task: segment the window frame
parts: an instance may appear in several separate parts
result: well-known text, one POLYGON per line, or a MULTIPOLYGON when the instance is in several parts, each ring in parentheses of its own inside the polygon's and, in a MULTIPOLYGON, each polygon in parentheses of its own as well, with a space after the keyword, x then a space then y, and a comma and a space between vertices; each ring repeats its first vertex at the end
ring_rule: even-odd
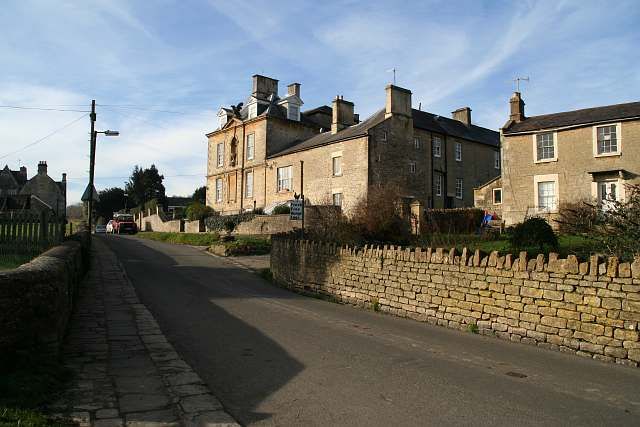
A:
POLYGON ((492 203, 495 205, 500 205, 504 202, 502 202, 503 198, 503 191, 502 187, 497 187, 492 190, 492 203), (496 202, 496 192, 500 192, 500 202, 496 202))
POLYGON ((215 203, 219 203, 223 202, 223 178, 219 177, 215 179, 215 203))
POLYGON ((224 159, 225 151, 224 142, 218 142, 216 146, 216 167, 220 168, 225 166, 224 165, 224 159))
POLYGON ((276 172, 276 179, 277 183, 276 188, 277 193, 282 193, 291 192, 293 187, 293 168, 292 164, 287 166, 277 167, 276 172), (289 183, 289 188, 284 188, 284 186, 281 186, 281 182, 284 182, 285 180, 280 178, 280 171, 286 169, 289 171, 289 175, 287 179, 289 183))
POLYGON ((248 133, 246 137, 246 160, 249 161, 254 160, 255 156, 255 133, 248 133), (250 136, 252 141, 251 149, 249 149, 250 145, 249 144, 250 136))
POLYGON ((245 197, 246 198, 250 199, 254 197, 254 171, 252 170, 247 170, 245 174, 245 187, 244 191, 245 197), (250 185, 251 192, 249 192, 249 182, 251 182, 251 187, 250 185), (249 180, 249 176, 251 176, 251 180, 249 180))
POLYGON ((617 156, 621 156, 622 152, 622 135, 621 122, 614 123, 605 123, 592 126, 593 152, 594 158, 617 156), (609 152, 599 153, 598 140, 598 129, 605 127, 615 127, 616 135, 616 143, 617 151, 613 152, 609 152))
POLYGON ((442 138, 439 136, 434 135, 432 141, 432 156, 434 157, 441 158, 442 156, 442 138), (437 150, 436 152, 436 148, 437 146, 437 150))
POLYGON ((337 191, 332 193, 332 205, 334 206, 338 206, 342 208, 343 200, 343 194, 341 191, 337 191), (336 204, 336 196, 338 196, 339 200, 339 204, 336 204))
POLYGON ((343 174, 343 163, 342 161, 343 157, 340 153, 340 155, 333 155, 332 158, 332 176, 335 177, 341 177, 343 174), (336 159, 339 159, 339 170, 337 173, 336 168, 336 159))
POLYGON ((456 178, 455 189, 455 197, 460 200, 462 200, 464 196, 464 183, 463 178, 458 177, 456 178), (459 184, 461 185, 459 187, 458 183, 459 184))
POLYGON ((436 174, 435 177, 435 195, 441 197, 442 195, 442 180, 443 176, 440 174, 436 174))
POLYGON ((558 151, 557 132, 553 131, 546 131, 544 132, 538 132, 533 134, 533 155, 534 163, 541 163, 556 162, 558 159, 558 151), (553 157, 538 159, 538 136, 546 135, 550 134, 552 138, 553 153, 553 157))
POLYGON ((419 150, 423 149, 422 148, 422 142, 420 138, 418 137, 414 137, 414 149, 419 150))
POLYGON ((412 175, 417 173, 417 165, 416 161, 410 161, 409 164, 409 173, 412 174, 412 175))
POLYGON ((455 142, 455 159, 457 162, 461 162, 462 160, 462 143, 460 142, 455 142))
POLYGON ((558 178, 558 174, 547 174, 543 175, 534 175, 534 206, 536 207, 536 211, 540 213, 557 213, 560 202, 560 190, 558 178), (539 194, 539 184, 543 182, 554 182, 554 191, 555 203, 552 209, 541 209, 539 202, 540 199, 539 194))
POLYGON ((388 137, 387 132, 386 130, 382 130, 381 139, 382 142, 386 142, 388 141, 388 137))

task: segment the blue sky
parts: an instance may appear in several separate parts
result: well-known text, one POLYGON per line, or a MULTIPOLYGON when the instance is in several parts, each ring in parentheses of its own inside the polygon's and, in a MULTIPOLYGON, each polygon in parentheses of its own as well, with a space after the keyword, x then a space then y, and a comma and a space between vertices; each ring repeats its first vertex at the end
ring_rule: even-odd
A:
POLYGON ((300 82, 306 109, 329 103, 337 93, 354 102, 362 118, 384 106, 384 86, 392 80, 391 68, 397 68, 397 84, 412 90, 414 107, 421 103, 423 109, 443 116, 462 106, 471 106, 473 123, 498 130, 508 117, 508 101, 517 75, 532 78, 522 89, 528 115, 539 114, 639 100, 640 88, 640 1, 362 1, 244 1, 168 0, 142 1, 6 0, 0 10, 0 106, 44 107, 79 111, 48 111, 0 108, 0 163, 16 168, 23 163, 33 173, 39 160, 48 160, 50 175, 58 179, 63 172, 69 173, 69 203, 77 202, 88 178, 88 117, 82 117, 92 98, 98 100, 98 129, 119 129, 121 137, 98 139, 96 187, 122 186, 134 165, 156 164, 164 175, 167 194, 187 195, 206 181, 206 133, 216 128, 215 113, 220 106, 243 101, 251 89, 251 75, 258 73, 279 79, 282 94, 289 82, 300 82), (80 120, 31 147, 12 153, 78 119, 80 120))

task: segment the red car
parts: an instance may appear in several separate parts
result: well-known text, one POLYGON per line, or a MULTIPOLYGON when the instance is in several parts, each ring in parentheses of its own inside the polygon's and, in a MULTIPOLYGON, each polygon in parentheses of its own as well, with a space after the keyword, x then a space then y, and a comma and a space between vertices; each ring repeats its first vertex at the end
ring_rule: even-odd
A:
POLYGON ((113 219, 111 223, 112 229, 112 233, 117 234, 122 234, 126 233, 130 234, 134 234, 138 231, 137 226, 134 220, 133 215, 129 214, 122 214, 118 213, 113 215, 113 219))

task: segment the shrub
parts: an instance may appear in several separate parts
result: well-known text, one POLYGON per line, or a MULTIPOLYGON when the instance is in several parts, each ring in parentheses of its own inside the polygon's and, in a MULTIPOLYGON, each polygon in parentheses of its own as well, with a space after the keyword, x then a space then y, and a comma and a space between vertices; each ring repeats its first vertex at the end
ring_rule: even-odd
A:
POLYGON ((232 220, 227 220, 224 224, 224 228, 227 233, 230 234, 233 232, 236 227, 236 225, 234 221, 232 220))
POLYGON ((214 215, 207 217, 204 221, 208 231, 221 231, 225 229, 225 223, 229 221, 233 221, 236 226, 242 222, 249 221, 255 217, 254 213, 250 212, 234 215, 219 215, 214 213, 214 215))
POLYGON ((426 211, 425 219, 422 232, 437 233, 452 233, 456 234, 475 233, 480 226, 484 217, 484 210, 476 208, 462 208, 458 209, 430 209, 426 211))
POLYGON ((272 215, 289 214, 290 212, 290 208, 288 205, 284 204, 283 205, 279 205, 274 208, 272 212, 272 215))
POLYGON ((256 215, 264 215, 264 208, 262 207, 258 207, 252 211, 256 215))
POLYGON ((202 220, 214 214, 213 208, 204 205, 197 201, 188 205, 185 212, 186 217, 189 221, 202 220))
POLYGON ((626 185, 626 200, 623 202, 617 201, 612 203, 611 208, 603 212, 602 211, 600 223, 596 228, 595 237, 607 250, 610 254, 619 256, 624 259, 629 260, 640 255, 640 184, 626 185))
POLYGON ((559 226, 559 232, 565 234, 588 235, 593 233, 601 218, 597 206, 586 200, 575 202, 567 202, 560 204, 559 208, 558 217, 555 221, 559 226))
POLYGON ((511 230, 511 234, 509 240, 511 248, 515 250, 524 250, 528 249, 544 251, 547 246, 553 249, 558 249, 558 242, 557 237, 550 225, 544 219, 536 217, 532 217, 517 225, 511 230))

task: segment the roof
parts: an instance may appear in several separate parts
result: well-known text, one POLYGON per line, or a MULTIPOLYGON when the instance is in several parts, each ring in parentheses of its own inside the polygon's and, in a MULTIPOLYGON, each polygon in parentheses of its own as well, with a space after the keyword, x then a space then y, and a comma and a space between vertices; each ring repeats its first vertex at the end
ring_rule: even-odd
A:
POLYGON ((573 126, 586 125, 592 123, 603 122, 636 117, 640 117, 640 102, 627 103, 611 105, 543 115, 528 117, 519 122, 514 122, 510 124, 503 129, 503 134, 534 131, 544 129, 573 126))
POLYGON ((272 153, 269 158, 280 156, 300 151, 306 150, 340 141, 351 139, 361 136, 367 135, 369 129, 377 125, 385 120, 385 110, 384 109, 375 113, 364 121, 352 126, 346 128, 334 134, 329 131, 321 133, 306 140, 296 140, 286 148, 278 152, 272 153))
POLYGON ((457 120, 433 114, 428 112, 412 109, 412 113, 414 125, 417 128, 444 134, 492 146, 498 148, 500 143, 500 136, 499 132, 482 127, 474 125, 467 126, 463 123, 457 120))

